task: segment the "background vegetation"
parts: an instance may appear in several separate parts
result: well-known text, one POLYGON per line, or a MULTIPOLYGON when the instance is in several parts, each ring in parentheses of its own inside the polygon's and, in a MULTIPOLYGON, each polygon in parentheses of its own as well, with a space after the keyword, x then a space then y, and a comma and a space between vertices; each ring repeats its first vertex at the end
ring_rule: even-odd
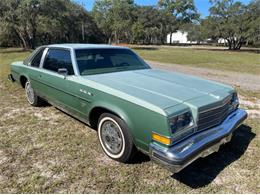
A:
POLYGON ((248 73, 258 75, 260 75, 260 57, 258 53, 248 51, 238 52, 228 51, 219 49, 215 49, 208 47, 192 47, 188 48, 182 47, 153 47, 154 48, 133 47, 134 50, 145 59, 151 61, 160 62, 169 64, 173 64, 186 65, 196 67, 210 68, 214 70, 214 69, 226 71, 231 71, 241 73, 248 73))
POLYGON ((140 6, 135 4, 133 0, 96 0, 92 12, 86 11, 84 7, 71 0, 0 0, 0 46, 12 46, 27 48, 33 48, 38 45, 54 43, 70 42, 93 43, 125 43, 148 44, 165 44, 167 34, 172 33, 179 29, 184 30, 189 32, 189 39, 204 42, 216 42, 219 38, 223 38, 227 40, 228 48, 234 50, 240 49, 243 44, 257 46, 260 42, 260 0, 253 0, 247 5, 231 0, 211 0, 212 6, 208 17, 201 19, 194 4, 194 0, 159 0, 157 6, 140 6))

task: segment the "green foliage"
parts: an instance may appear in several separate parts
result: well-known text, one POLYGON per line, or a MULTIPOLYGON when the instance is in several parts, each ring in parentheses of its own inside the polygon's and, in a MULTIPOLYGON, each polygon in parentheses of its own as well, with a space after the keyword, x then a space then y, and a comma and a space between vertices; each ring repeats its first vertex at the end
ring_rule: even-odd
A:
POLYGON ((135 43, 148 44, 161 44, 165 42, 165 38, 167 34, 167 27, 169 22, 172 15, 171 15, 167 13, 163 10, 159 10, 154 7, 150 6, 139 6, 136 10, 134 15, 136 19, 133 26, 132 30, 132 34, 134 35, 138 34, 138 40, 136 36, 133 37, 135 38, 133 42, 135 43))
POLYGON ((194 19, 198 17, 193 0, 177 1, 161 1, 158 3, 158 7, 146 6, 136 6, 132 0, 96 0, 93 9, 93 17, 98 26, 106 36, 108 41, 119 42, 121 41, 130 43, 153 44, 161 44, 165 43, 165 39, 167 34, 175 31, 182 25, 189 23, 194 19))
POLYGON ((33 48, 37 45, 64 42, 103 42, 103 36, 98 29, 96 25, 93 21, 90 15, 86 12, 84 8, 73 2, 68 0, 25 0, 0 0, 0 18, 1 20, 0 25, 4 30, 0 30, 1 45, 21 46, 25 48, 33 48))
MULTIPOLYGON (((198 19, 199 18, 199 14, 198 14, 193 0, 159 0, 158 2, 158 6, 170 14, 172 14, 171 18, 168 22, 166 29, 167 29, 167 32, 171 34, 177 30, 182 28, 188 24, 191 24, 193 21, 198 19)), ((172 38, 170 35, 170 43, 172 43, 172 38)))
POLYGON ((92 15, 96 23, 106 37, 106 38, 110 39, 112 36, 112 18, 110 12, 112 5, 112 1, 110 0, 96 0, 93 8, 92 15))
POLYGON ((94 6, 93 11, 93 15, 94 19, 98 26, 103 32, 106 36, 109 41, 119 42, 119 40, 124 40, 128 41, 130 36, 131 36, 131 28, 133 21, 133 16, 132 14, 135 7, 134 2, 131 0, 96 0, 94 6))
POLYGON ((250 43, 255 43, 259 41, 259 37, 260 5, 259 0, 255 0, 251 2, 248 6, 245 5, 240 2, 235 2, 232 0, 211 0, 212 5, 213 5, 210 9, 210 16, 207 18, 203 28, 208 30, 206 33, 210 36, 215 39, 222 38, 226 40, 229 48, 233 50, 237 50, 241 48, 242 44, 252 42, 250 43))
POLYGON ((248 23, 247 22, 248 27, 246 32, 247 36, 247 44, 251 44, 260 46, 260 0, 253 0, 248 6, 247 8, 246 17, 249 18, 248 23))
POLYGON ((192 21, 199 18, 199 15, 196 8, 193 0, 159 0, 158 2, 159 8, 160 6, 163 10, 164 9, 173 14, 180 24, 193 22, 192 21))
POLYGON ((98 42, 115 43, 152 44, 165 44, 167 35, 178 30, 183 30, 188 32, 188 39, 191 41, 204 42, 209 39, 214 43, 220 38, 226 39, 229 49, 238 50, 243 44, 252 45, 260 45, 260 0, 252 0, 247 6, 238 1, 230 0, 211 0, 212 6, 210 9, 210 15, 204 19, 199 19, 199 15, 194 4, 194 0, 159 0, 157 6, 139 6, 135 4, 133 0, 96 0, 93 9, 89 14, 84 7, 71 0, 0 0, 0 46, 21 46, 25 48, 33 48, 37 45, 67 42, 100 43, 98 42))

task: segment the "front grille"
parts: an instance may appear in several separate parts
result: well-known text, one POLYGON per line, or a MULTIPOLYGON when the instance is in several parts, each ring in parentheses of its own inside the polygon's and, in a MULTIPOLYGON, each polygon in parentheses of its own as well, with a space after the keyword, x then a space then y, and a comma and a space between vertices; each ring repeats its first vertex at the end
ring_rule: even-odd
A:
POLYGON ((197 121, 198 127, 198 131, 200 131, 208 129, 218 125, 222 123, 229 113, 229 110, 231 101, 231 97, 230 96, 228 97, 216 105, 212 108, 205 110, 201 109, 203 110, 199 111, 198 122, 197 121))

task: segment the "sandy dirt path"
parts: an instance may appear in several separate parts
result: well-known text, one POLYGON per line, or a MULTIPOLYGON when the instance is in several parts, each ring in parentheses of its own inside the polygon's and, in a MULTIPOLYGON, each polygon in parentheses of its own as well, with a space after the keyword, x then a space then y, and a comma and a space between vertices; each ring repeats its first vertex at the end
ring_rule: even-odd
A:
POLYGON ((260 90, 260 75, 254 75, 246 73, 242 73, 229 71, 224 71, 211 69, 207 68, 193 67, 185 65, 169 64, 158 62, 151 61, 147 61, 153 68, 164 69, 164 70, 175 71, 202 77, 208 79, 212 80, 217 81, 231 85, 235 87, 240 87, 241 89, 248 90, 256 91, 260 90))

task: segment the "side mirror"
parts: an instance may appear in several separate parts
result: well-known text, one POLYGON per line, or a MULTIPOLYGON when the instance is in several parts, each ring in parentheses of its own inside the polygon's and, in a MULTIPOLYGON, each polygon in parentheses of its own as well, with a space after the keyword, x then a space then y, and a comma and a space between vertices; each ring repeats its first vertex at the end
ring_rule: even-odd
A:
POLYGON ((65 68, 59 68, 58 71, 58 73, 62 75, 66 78, 66 77, 68 74, 68 70, 65 68))

